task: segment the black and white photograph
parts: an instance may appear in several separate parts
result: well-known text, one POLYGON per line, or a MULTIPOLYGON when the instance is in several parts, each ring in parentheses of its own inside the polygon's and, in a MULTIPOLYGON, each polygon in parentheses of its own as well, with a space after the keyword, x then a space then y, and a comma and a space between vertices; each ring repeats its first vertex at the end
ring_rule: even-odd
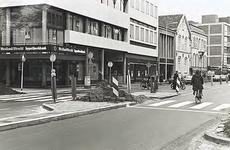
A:
POLYGON ((230 0, 93 0, 0 0, 0 150, 230 150, 230 83, 228 83, 230 76, 230 0))

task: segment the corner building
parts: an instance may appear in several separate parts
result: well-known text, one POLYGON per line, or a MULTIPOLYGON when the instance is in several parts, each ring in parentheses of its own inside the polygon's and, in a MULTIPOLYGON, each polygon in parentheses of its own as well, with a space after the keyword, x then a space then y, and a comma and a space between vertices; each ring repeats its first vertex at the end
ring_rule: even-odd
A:
POLYGON ((112 60, 111 74, 118 79, 119 83, 126 83, 126 76, 129 71, 133 81, 138 81, 143 73, 149 70, 151 74, 156 74, 157 58, 157 17, 152 16, 157 9, 155 2, 145 1, 143 2, 145 13, 134 9, 130 5, 131 2, 127 0, 119 0, 115 1, 111 0, 95 0, 73 1, 68 0, 64 1, 59 0, 51 1, 44 0, 39 2, 33 2, 29 1, 15 2, 8 1, 0 5, 1 9, 1 26, 4 26, 1 30, 0 47, 0 62, 4 65, 5 73, 1 78, 8 86, 20 86, 21 70, 21 55, 24 54, 26 58, 24 65, 24 86, 50 86, 50 81, 51 63, 49 58, 52 53, 56 54, 56 60, 53 65, 56 70, 58 85, 69 85, 70 81, 69 76, 79 68, 77 82, 84 85, 84 80, 86 76, 90 76, 92 85, 98 81, 109 78, 110 69, 107 64, 112 60), (140 27, 139 36, 145 36, 144 41, 132 39, 133 34, 132 23, 140 27), (31 18, 27 19, 21 17, 25 14, 31 18), (152 64, 150 68, 145 65, 148 63, 152 64))

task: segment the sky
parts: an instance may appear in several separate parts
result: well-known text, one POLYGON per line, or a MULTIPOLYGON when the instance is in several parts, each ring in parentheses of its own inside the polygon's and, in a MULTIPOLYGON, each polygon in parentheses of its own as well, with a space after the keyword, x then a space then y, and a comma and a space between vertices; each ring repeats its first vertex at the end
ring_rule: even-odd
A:
POLYGON ((230 0, 158 0, 158 14, 160 15, 179 14, 185 14, 187 19, 188 20, 192 20, 197 22, 201 22, 201 19, 202 15, 212 14, 216 14, 220 17, 225 17, 230 16, 230 0))

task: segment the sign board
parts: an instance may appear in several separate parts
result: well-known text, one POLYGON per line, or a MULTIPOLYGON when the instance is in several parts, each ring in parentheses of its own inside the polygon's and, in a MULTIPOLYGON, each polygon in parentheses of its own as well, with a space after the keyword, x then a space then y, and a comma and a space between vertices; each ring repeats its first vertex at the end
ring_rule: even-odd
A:
POLYGON ((50 61, 53 62, 56 60, 56 55, 55 54, 51 54, 50 57, 50 61))
POLYGON ((108 63, 108 67, 112 67, 113 66, 113 62, 109 61, 108 63))

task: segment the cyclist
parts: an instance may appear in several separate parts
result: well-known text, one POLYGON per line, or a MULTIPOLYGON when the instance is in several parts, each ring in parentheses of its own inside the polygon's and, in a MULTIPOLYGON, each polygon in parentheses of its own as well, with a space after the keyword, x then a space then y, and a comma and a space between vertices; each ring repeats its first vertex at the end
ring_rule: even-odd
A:
POLYGON ((198 70, 197 69, 195 73, 192 77, 191 82, 193 86, 193 95, 195 95, 195 92, 199 90, 200 96, 204 95, 202 94, 203 86, 204 80, 203 82, 203 77, 201 75, 200 71, 198 70))

